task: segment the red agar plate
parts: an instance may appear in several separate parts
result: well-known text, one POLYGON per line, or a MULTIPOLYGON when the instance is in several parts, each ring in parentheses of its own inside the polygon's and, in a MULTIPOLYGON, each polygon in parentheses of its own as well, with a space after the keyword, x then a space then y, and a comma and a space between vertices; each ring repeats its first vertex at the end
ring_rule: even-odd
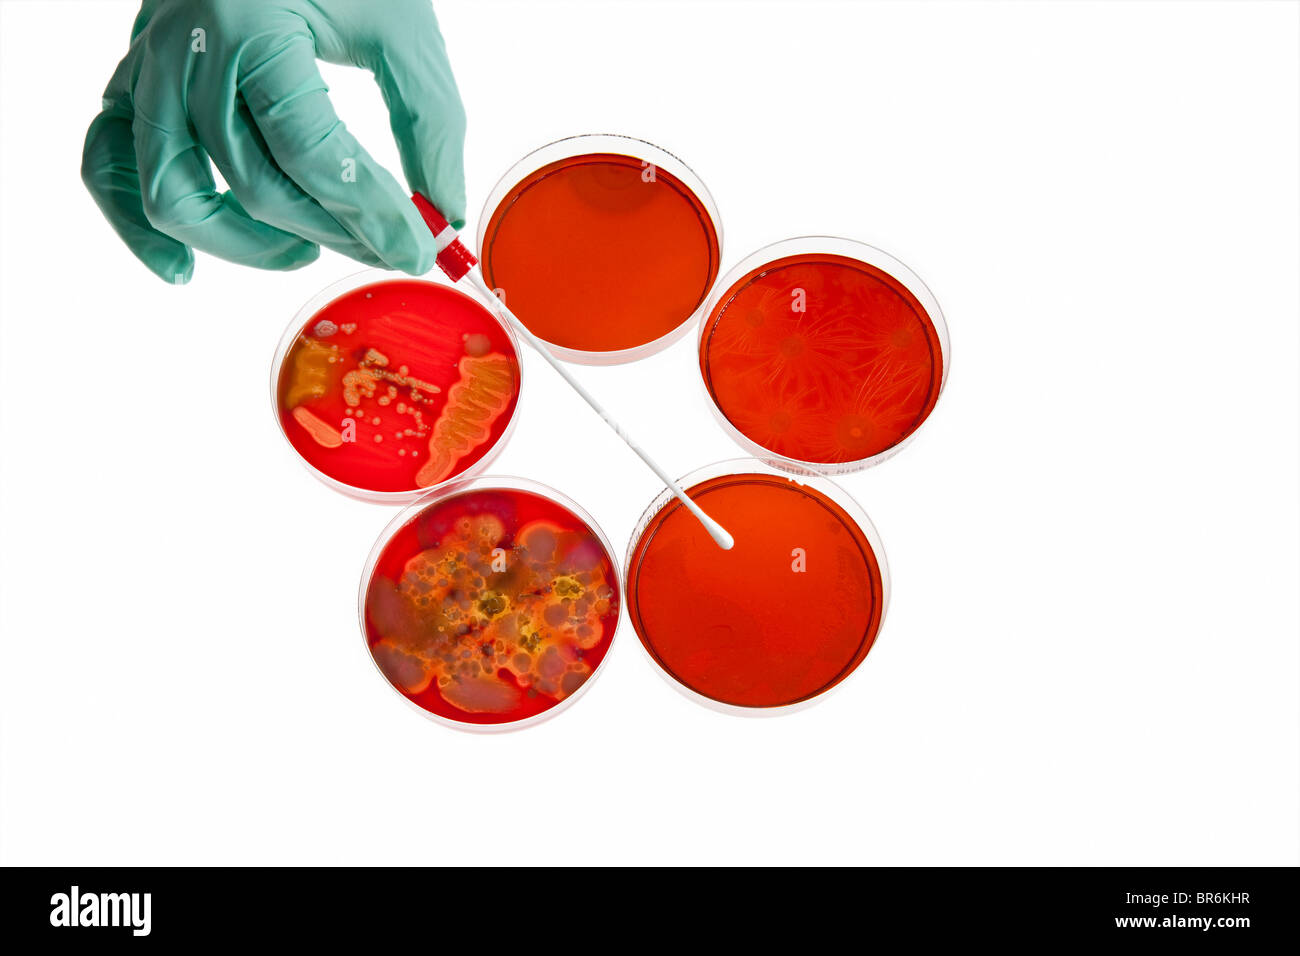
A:
POLYGON ((771 714, 806 705, 840 683, 862 662, 876 639, 887 605, 889 585, 884 553, 874 527, 853 499, 825 477, 787 474, 754 459, 723 462, 694 472, 680 481, 689 496, 734 535, 735 547, 722 552, 688 511, 666 491, 649 507, 632 537, 625 572, 628 613, 644 648, 664 675, 690 698, 722 710, 743 714, 771 714))
POLYGON ((937 302, 919 278, 891 256, 861 243, 827 237, 807 237, 779 242, 748 257, 720 281, 705 308, 698 346, 700 368, 706 390, 722 425, 743 448, 767 458, 771 453, 796 466, 833 474, 854 471, 882 461, 901 449, 931 413, 942 389, 949 366, 948 332, 937 302))
POLYGON ((372 272, 357 275, 325 290, 306 305, 291 324, 277 352, 272 373, 272 394, 276 416, 284 435, 310 470, 331 487, 355 497, 378 502, 407 503, 442 482, 482 472, 503 446, 512 427, 522 380, 514 333, 479 302, 443 283, 372 272))
POLYGON ((584 364, 605 365, 631 361, 653 354, 683 336, 711 289, 719 269, 721 224, 713 201, 700 179, 676 157, 644 141, 622 136, 577 136, 552 143, 526 156, 503 177, 489 197, 480 220, 479 248, 482 271, 489 286, 498 289, 515 315, 560 358, 584 364))
POLYGON ((362 579, 360 598, 361 626, 369 654, 388 685, 426 716, 459 729, 483 731, 518 729, 546 719, 573 703, 600 669, 614 637, 620 614, 620 581, 610 545, 593 519, 571 500, 548 487, 522 478, 483 477, 450 483, 408 507, 385 530, 373 550, 362 579))

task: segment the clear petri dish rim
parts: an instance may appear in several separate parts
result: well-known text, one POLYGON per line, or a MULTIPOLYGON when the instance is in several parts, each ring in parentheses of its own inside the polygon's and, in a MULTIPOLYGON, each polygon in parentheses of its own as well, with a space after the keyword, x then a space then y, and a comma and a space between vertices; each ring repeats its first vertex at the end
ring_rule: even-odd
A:
POLYGON ((298 453, 285 431, 279 409, 279 382, 283 364, 293 344, 309 319, 327 305, 346 293, 371 285, 387 282, 422 282, 447 288, 474 301, 504 332, 515 354, 518 371, 518 384, 515 408, 505 428, 491 448, 464 472, 446 480, 451 481, 483 474, 505 447, 515 427, 523 394, 524 374, 521 347, 513 328, 494 311, 455 287, 451 283, 426 276, 416 277, 379 269, 366 269, 340 279, 315 294, 299 309, 281 337, 272 360, 269 381, 272 414, 277 428, 294 457, 314 476, 328 487, 351 498, 372 503, 391 505, 409 504, 447 483, 405 491, 376 491, 347 484, 323 472, 298 453))
POLYGON ((719 406, 705 381, 700 352, 710 317, 718 305, 737 283, 766 264, 792 255, 823 253, 857 260, 880 269, 902 283, 924 307, 939 339, 942 367, 935 407, 946 386, 951 366, 951 346, 947 324, 937 299, 919 276, 897 258, 878 248, 856 240, 826 235, 807 235, 781 240, 762 247, 741 260, 716 282, 705 303, 698 312, 695 361, 699 384, 715 419, 732 440, 746 452, 758 458, 771 461, 784 471, 795 474, 840 475, 859 471, 888 460, 910 444, 921 430, 924 421, 898 443, 864 459, 832 463, 807 461, 779 454, 757 443, 734 425, 719 406))
MULTIPOLYGON (((678 485, 688 493, 693 486, 715 478, 754 473, 775 477, 812 488, 834 501, 858 524, 873 552, 881 574, 881 606, 880 621, 869 651, 878 646, 887 615, 891 592, 891 577, 887 558, 880 535, 863 508, 848 492, 824 474, 811 470, 796 472, 769 456, 762 458, 743 457, 723 460, 696 469, 678 479, 678 485)), ((636 644, 654 671, 667 683, 686 698, 716 712, 743 717, 777 717, 799 712, 820 703, 855 678, 865 661, 865 657, 843 678, 829 688, 802 701, 773 707, 754 707, 731 704, 704 695, 687 686, 666 671, 650 652, 636 627, 631 598, 632 560, 643 535, 656 516, 676 498, 670 489, 664 488, 644 511, 633 529, 624 557, 622 576, 624 591, 623 605, 637 638, 636 644)))
MULTIPOLYGON (((598 134, 579 134, 559 139, 532 150, 512 165, 500 178, 489 193, 479 218, 476 237, 476 253, 482 261, 488 225, 500 204, 518 183, 539 169, 563 159, 595 153, 623 155, 649 162, 671 174, 691 190, 705 208, 717 239, 719 264, 722 260, 724 247, 723 226, 716 202, 698 174, 682 160, 670 152, 646 140, 622 134, 602 133, 598 134)), ((716 280, 699 304, 676 328, 654 340, 632 348, 610 351, 590 351, 571 349, 539 338, 556 357, 573 364, 600 366, 624 364, 654 355, 685 337, 694 323, 698 321, 716 285, 716 280)))
POLYGON ((459 731, 476 734, 499 734, 525 729, 546 721, 566 710, 587 691, 603 671, 611 654, 621 626, 624 602, 622 572, 618 564, 615 551, 600 525, 584 508, 557 489, 531 479, 507 475, 481 475, 473 477, 458 477, 432 489, 397 513, 381 531, 368 556, 361 576, 357 600, 358 622, 364 653, 385 685, 411 709, 434 722, 459 731), (587 679, 576 691, 548 710, 519 720, 493 724, 476 724, 452 719, 425 709, 402 694, 383 673, 370 650, 366 624, 366 598, 380 555, 396 533, 427 508, 459 495, 478 491, 521 491, 541 496, 565 508, 586 525, 600 543, 609 560, 619 601, 619 613, 605 654, 587 679))

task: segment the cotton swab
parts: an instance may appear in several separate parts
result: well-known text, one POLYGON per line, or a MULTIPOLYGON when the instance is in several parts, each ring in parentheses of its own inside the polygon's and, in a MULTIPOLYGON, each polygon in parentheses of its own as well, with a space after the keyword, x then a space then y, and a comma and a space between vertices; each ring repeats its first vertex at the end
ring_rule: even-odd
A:
POLYGON ((701 509, 647 452, 643 450, 535 335, 515 316, 502 299, 491 290, 483 277, 476 258, 460 241, 455 231, 430 201, 416 192, 411 198, 435 237, 438 265, 454 283, 467 276, 471 284, 482 297, 491 304, 516 333, 531 345, 536 352, 554 369, 645 463, 699 521, 716 544, 725 551, 734 547, 734 537, 701 509))

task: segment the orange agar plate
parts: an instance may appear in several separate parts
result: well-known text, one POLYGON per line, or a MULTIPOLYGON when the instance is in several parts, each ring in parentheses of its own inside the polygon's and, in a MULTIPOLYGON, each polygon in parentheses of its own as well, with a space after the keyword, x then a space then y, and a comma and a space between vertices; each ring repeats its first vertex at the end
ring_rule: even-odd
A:
POLYGON ((912 436, 933 410, 943 384, 947 361, 947 331, 937 304, 922 283, 901 263, 870 247, 842 240, 818 237, 781 242, 748 258, 721 282, 708 306, 699 341, 699 363, 705 386, 725 427, 750 451, 775 453, 788 461, 832 472, 854 471, 888 457, 912 436))
POLYGON ((690 696, 724 709, 744 711, 790 707, 816 698, 843 680, 864 660, 880 628, 887 599, 887 571, 875 530, 853 500, 825 478, 784 476, 754 460, 713 465, 681 480, 689 496, 735 536, 734 549, 721 552, 690 513, 666 493, 651 507, 633 536, 625 574, 629 614, 641 642, 659 669, 690 696))
POLYGON ((558 357, 587 364, 614 364, 650 355, 680 336, 707 296, 719 271, 719 227, 710 196, 687 166, 650 144, 624 137, 592 136, 559 141, 528 156, 504 177, 485 207, 479 245, 483 276, 531 332, 550 344, 558 357))

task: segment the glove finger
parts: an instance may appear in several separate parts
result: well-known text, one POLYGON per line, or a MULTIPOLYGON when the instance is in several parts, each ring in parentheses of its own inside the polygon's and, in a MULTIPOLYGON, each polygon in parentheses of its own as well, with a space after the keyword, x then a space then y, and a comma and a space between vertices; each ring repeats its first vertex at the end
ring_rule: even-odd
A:
POLYGON ((227 114, 213 110, 191 111, 201 144, 226 181, 246 212, 254 219, 307 239, 371 266, 384 267, 385 262, 308 195, 276 165, 244 104, 238 101, 227 114))
POLYGON ((194 262, 192 250, 183 243, 155 229, 146 216, 142 201, 131 120, 128 114, 106 110, 98 115, 89 127, 84 146, 81 172, 82 180, 107 220, 128 247, 144 265, 166 282, 187 283, 192 275, 194 262))
POLYGON ((430 0, 385 0, 383 15, 377 15, 373 8, 358 4, 310 5, 303 10, 320 59, 362 67, 373 72, 389 110, 391 128, 399 150, 405 177, 410 188, 427 196, 455 227, 463 227, 466 210, 463 151, 465 132, 465 113, 430 0))
POLYGON ((394 178, 367 153, 338 118, 328 97, 328 89, 317 67, 312 37, 305 33, 293 34, 241 62, 239 88, 276 164, 338 221, 392 267, 417 275, 429 271, 437 255, 433 238, 406 193, 394 178))
POLYGON ((167 128, 150 121, 138 110, 133 124, 140 177, 142 203, 146 218, 156 229, 195 248, 239 264, 274 270, 292 270, 314 261, 319 255, 318 245, 252 218, 217 192, 207 157, 184 128, 167 128))
POLYGON ((383 39, 382 52, 371 66, 390 114, 391 129, 398 146, 405 176, 412 189, 425 194, 456 229, 463 228, 466 217, 464 150, 467 116, 448 61, 444 41, 429 2, 414 4, 412 19, 403 30, 383 39))

